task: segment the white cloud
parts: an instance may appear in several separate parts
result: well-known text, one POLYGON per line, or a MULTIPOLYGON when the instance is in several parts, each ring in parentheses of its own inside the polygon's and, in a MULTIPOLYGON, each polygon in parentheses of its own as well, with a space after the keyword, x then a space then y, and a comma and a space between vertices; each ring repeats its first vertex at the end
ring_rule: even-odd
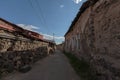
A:
MULTIPOLYGON (((44 39, 46 39, 53 40, 53 36, 52 35, 44 34, 42 35, 44 35, 44 39)), ((57 40, 64 40, 64 37, 58 36, 54 36, 54 39, 57 40)))
MULTIPOLYGON (((59 44, 63 42, 64 41, 64 37, 60 36, 54 36, 54 41, 55 39, 56 44, 59 44)), ((53 40, 53 35, 43 34, 42 34, 44 37, 44 39, 51 40, 53 40)))
POLYGON ((30 30, 31 31, 35 31, 35 32, 40 28, 32 25, 20 24, 16 24, 19 26, 23 28, 24 29, 30 30))
POLYGON ((83 0, 72 0, 77 4, 78 4, 83 0))
MULTIPOLYGON (((53 35, 46 34, 39 32, 38 31, 39 27, 38 27, 31 25, 20 24, 16 24, 19 26, 23 28, 24 29, 25 29, 36 32, 44 36, 43 37, 43 38, 49 40, 53 40, 53 35)), ((64 42, 64 37, 60 36, 54 36, 54 41, 55 39, 56 43, 61 43, 63 40, 64 42), (58 42, 58 41, 59 41, 60 42, 58 42)))
POLYGON ((60 5, 60 8, 63 8, 64 6, 65 5, 60 5))

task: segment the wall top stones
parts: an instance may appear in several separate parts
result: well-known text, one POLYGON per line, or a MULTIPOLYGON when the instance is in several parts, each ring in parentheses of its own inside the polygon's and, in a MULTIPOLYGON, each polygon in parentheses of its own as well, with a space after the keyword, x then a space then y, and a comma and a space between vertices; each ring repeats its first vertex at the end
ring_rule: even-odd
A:
POLYGON ((87 1, 83 3, 83 4, 79 10, 79 11, 72 23, 68 30, 64 36, 65 36, 70 32, 71 32, 75 24, 78 20, 82 13, 89 7, 93 5, 98 1, 100 0, 87 0, 87 1))

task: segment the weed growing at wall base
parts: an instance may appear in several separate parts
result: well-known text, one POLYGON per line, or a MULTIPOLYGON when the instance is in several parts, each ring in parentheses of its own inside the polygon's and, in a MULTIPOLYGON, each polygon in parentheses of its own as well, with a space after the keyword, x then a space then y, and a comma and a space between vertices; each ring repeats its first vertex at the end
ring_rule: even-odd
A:
POLYGON ((64 53, 68 58, 72 66, 76 72, 80 77, 81 78, 84 80, 96 80, 96 76, 92 73, 92 69, 90 67, 89 63, 84 60, 80 60, 74 55, 73 54, 64 52, 64 53))
POLYGON ((0 80, 2 75, 1 69, 0 67, 0 80))

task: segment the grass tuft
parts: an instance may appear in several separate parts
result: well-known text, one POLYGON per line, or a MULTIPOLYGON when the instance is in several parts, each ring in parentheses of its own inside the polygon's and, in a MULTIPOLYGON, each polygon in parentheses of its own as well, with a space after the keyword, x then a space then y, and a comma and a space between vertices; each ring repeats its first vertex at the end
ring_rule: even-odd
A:
POLYGON ((93 69, 91 68, 90 67, 89 63, 82 59, 83 60, 80 60, 74 55, 70 53, 63 52, 68 58, 72 66, 76 72, 80 77, 81 78, 84 80, 96 80, 96 77, 94 73, 93 74, 93 69))
POLYGON ((0 80, 2 76, 1 68, 0 71, 0 80))

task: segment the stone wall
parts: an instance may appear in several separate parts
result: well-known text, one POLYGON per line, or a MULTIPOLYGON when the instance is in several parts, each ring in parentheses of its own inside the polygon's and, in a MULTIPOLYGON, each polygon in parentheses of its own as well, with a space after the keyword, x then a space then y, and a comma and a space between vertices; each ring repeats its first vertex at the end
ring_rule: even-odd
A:
MULTIPOLYGON (((94 0, 91 0, 91 2, 91 3, 88 3, 89 7, 88 7, 81 13, 70 32, 65 36, 66 38, 66 40, 72 40, 72 36, 73 37, 77 35, 77 30, 79 30, 80 36, 80 52, 78 49, 75 53, 80 55, 79 58, 82 57, 88 61, 89 61, 92 67, 93 67, 98 78, 98 80, 120 80, 120 43, 120 4, 120 0, 98 0, 94 5, 90 5, 94 0), (88 15, 89 17, 86 16, 88 15)), ((71 50, 67 48, 69 50, 66 50, 71 52, 71 50)), ((66 47, 66 43, 65 41, 65 45, 66 47)), ((67 45, 69 44, 68 42, 67 45)))
POLYGON ((0 29, 0 74, 5 75, 10 72, 15 71, 13 70, 18 70, 18 72, 20 68, 26 65, 30 65, 43 57, 44 57, 48 55, 48 45, 49 43, 39 40, 27 37, 26 37, 23 35, 22 34, 8 31, 9 30, 0 29))
POLYGON ((47 56, 46 48, 44 47, 40 47, 38 48, 29 50, 17 51, 13 51, 1 52, 0 55, 0 74, 4 75, 3 76, 10 72, 13 72, 15 70, 19 71, 21 67, 25 66, 26 65, 30 65, 42 58, 46 56, 47 56))
POLYGON ((38 48, 42 46, 46 46, 49 44, 47 42, 43 41, 30 38, 23 36, 25 35, 19 34, 17 32, 17 34, 13 32, 11 32, 1 29, 0 32, 0 52, 11 51, 18 51, 27 50, 34 49, 38 48))
MULTIPOLYGON (((85 45, 86 45, 85 47, 87 48, 89 52, 87 52, 91 55, 90 60, 91 65, 96 69, 96 73, 100 80, 119 80, 120 78, 120 64, 119 66, 120 60, 120 41, 119 37, 120 31, 120 4, 119 6, 120 2, 119 0, 99 0, 95 5, 88 7, 91 8, 91 12, 90 14, 89 21, 86 25, 84 31, 82 35, 86 37, 83 38, 84 44, 83 43, 83 42, 80 44, 85 45)), ((86 51, 84 51, 84 54, 86 54, 86 51)))

